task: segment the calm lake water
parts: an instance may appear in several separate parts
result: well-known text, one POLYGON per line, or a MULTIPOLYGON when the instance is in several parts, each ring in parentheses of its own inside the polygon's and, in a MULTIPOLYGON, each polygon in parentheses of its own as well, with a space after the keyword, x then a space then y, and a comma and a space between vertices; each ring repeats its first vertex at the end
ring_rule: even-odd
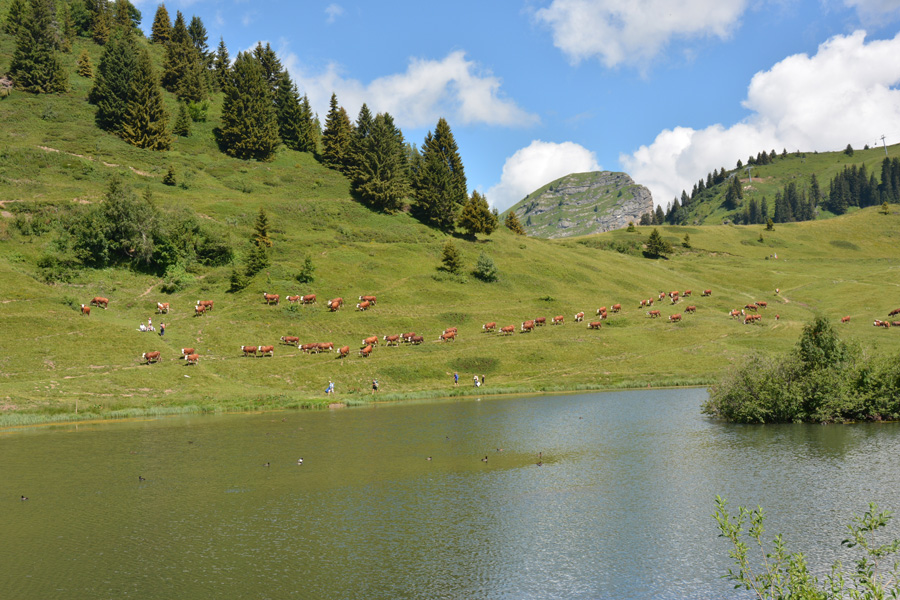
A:
MULTIPOLYGON (((734 594, 721 576, 728 565, 726 542, 718 538, 712 515, 716 493, 728 497, 732 507, 761 504, 769 511, 768 533, 783 532, 791 550, 805 550, 814 569, 823 570, 834 560, 853 556, 839 546, 851 514, 864 512, 868 501, 900 510, 900 429, 897 424, 736 426, 709 421, 698 413, 704 390, 677 390, 436 402, 329 411, 182 417, 143 421, 21 430, 0 434, 0 594, 7 599, 342 598, 509 598, 720 598, 734 594)), ((890 532, 900 537, 900 522, 890 532)))

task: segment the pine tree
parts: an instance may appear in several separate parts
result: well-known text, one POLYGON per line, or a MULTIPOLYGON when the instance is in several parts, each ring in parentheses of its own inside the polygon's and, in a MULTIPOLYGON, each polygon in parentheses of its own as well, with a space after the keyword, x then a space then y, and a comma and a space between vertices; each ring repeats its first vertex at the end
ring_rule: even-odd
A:
POLYGON ((96 122, 100 128, 113 132, 119 132, 125 120, 125 115, 131 95, 131 87, 138 60, 137 49, 132 36, 117 34, 110 39, 101 56, 94 79, 94 83, 89 96, 89 101, 97 106, 96 122))
POLYGON ((442 251, 442 261, 443 269, 453 274, 460 274, 463 265, 461 255, 451 240, 447 240, 442 251))
POLYGON ((362 201, 376 209, 389 213, 401 210, 410 192, 409 181, 404 142, 402 133, 394 124, 392 116, 386 112, 376 116, 370 125, 366 125, 369 131, 368 135, 360 141, 354 158, 355 164, 351 178, 351 193, 362 201))
POLYGON ((54 0, 32 0, 24 19, 17 31, 16 44, 9 70, 17 88, 32 93, 51 93, 64 92, 68 87, 67 75, 55 49, 56 43, 54 24, 55 4, 54 0))
POLYGON ((322 158, 325 165, 331 168, 346 172, 349 165, 349 155, 353 129, 346 111, 338 105, 336 94, 333 93, 330 102, 330 109, 326 118, 325 129, 322 136, 322 158))
POLYGON ((171 138, 167 130, 168 116, 164 108, 162 95, 149 53, 146 49, 141 49, 138 59, 137 68, 132 79, 131 92, 120 136, 130 144, 141 148, 155 150, 165 150, 170 147, 171 138))
POLYGON ((274 97, 282 72, 284 69, 276 54, 268 43, 263 47, 260 41, 253 51, 253 55, 259 63, 263 73, 264 77, 272 95, 274 97))
POLYGON ((655 212, 653 222, 652 224, 657 225, 664 224, 665 220, 665 215, 661 206, 657 205, 655 212))
POLYGON ((217 49, 213 67, 215 75, 215 80, 219 90, 223 90, 227 80, 230 67, 230 59, 228 51, 223 38, 220 37, 220 42, 217 49))
POLYGON ((169 165, 167 172, 164 176, 162 180, 162 184, 169 186, 175 186, 177 182, 175 170, 173 165, 169 165))
POLYGON ((759 206, 755 198, 750 198, 749 202, 748 213, 748 224, 757 224, 761 223, 760 211, 759 206))
POLYGON ((166 90, 176 94, 180 99, 198 102, 205 98, 207 91, 206 86, 205 69, 197 50, 194 46, 186 26, 181 12, 177 10, 176 17, 166 49, 163 67, 162 85, 166 90))
POLYGON ((693 246, 691 246, 690 238, 689 234, 686 233, 683 239, 682 244, 683 247, 689 249, 693 246))
POLYGON ((224 92, 220 140, 225 152, 232 156, 243 159, 269 160, 273 158, 279 143, 277 122, 274 108, 268 89, 258 62, 248 53, 239 53, 231 70, 224 92))
POLYGON ((100 45, 104 45, 110 40, 112 25, 111 12, 108 6, 107 0, 95 0, 93 14, 91 34, 93 40, 100 45))
POLYGON ((489 235, 495 231, 498 225, 497 219, 493 214, 490 209, 486 199, 478 191, 474 191, 462 209, 458 222, 458 226, 464 230, 468 235, 474 239, 478 233, 489 235))
POLYGON ((507 229, 518 235, 526 235, 526 232, 522 226, 516 215, 515 211, 509 211, 506 216, 505 221, 505 225, 507 229))
POLYGON ((115 0, 113 11, 113 18, 112 20, 115 27, 130 31, 134 29, 135 25, 132 19, 132 12, 133 8, 129 0, 115 0))
POLYGON ((445 231, 451 230, 456 222, 457 213, 468 197, 466 176, 454 137, 446 120, 440 118, 433 134, 429 132, 425 140, 422 155, 422 164, 412 184, 416 202, 416 215, 422 222, 445 231))
POLYGON ((61 38, 59 44, 60 50, 66 53, 72 52, 72 43, 76 35, 75 26, 70 5, 67 3, 63 3, 57 16, 61 32, 61 38))
POLYGON ((247 276, 251 277, 270 264, 269 251, 273 244, 272 240, 268 237, 268 219, 264 209, 260 207, 254 227, 254 232, 251 239, 251 245, 250 252, 248 256, 246 272, 247 276))
POLYGON ((307 96, 305 94, 300 102, 301 118, 301 124, 297 150, 313 153, 318 152, 319 143, 321 134, 318 121, 313 113, 307 96))
POLYGON ((210 65, 212 57, 207 44, 208 36, 206 29, 199 16, 193 15, 190 24, 187 29, 192 45, 196 51, 201 63, 205 66, 210 65))
POLYGON ((186 103, 180 101, 178 115, 172 130, 173 134, 180 137, 189 137, 192 120, 186 103))
POLYGON ((298 92, 287 71, 283 71, 280 75, 274 98, 275 106, 280 138, 287 147, 293 150, 300 150, 300 141, 303 134, 303 115, 298 92))
POLYGON ((164 3, 160 4, 157 9, 151 31, 151 42, 158 44, 165 44, 170 41, 172 32, 172 26, 170 18, 164 3))
POLYGON ((652 225, 653 217, 653 211, 642 214, 639 221, 639 225, 644 226, 652 225))
POLYGON ((673 253, 673 248, 669 242, 663 240, 658 230, 654 227, 648 239, 647 244, 646 255, 653 257, 658 257, 673 253))
POLYGON ((298 282, 303 283, 311 283, 315 280, 314 275, 316 268, 309 254, 305 255, 303 266, 295 277, 298 282))
POLYGON ((87 78, 93 78, 93 68, 91 63, 90 56, 86 49, 83 49, 80 54, 76 62, 78 75, 87 78))
POLYGON ((810 180, 809 195, 810 201, 813 208, 817 207, 822 201, 822 195, 819 184, 816 177, 815 173, 813 173, 810 180))
POLYGON ((8 9, 3 29, 6 33, 13 37, 17 36, 19 28, 24 24, 28 17, 29 7, 26 0, 12 0, 8 9))
POLYGON ((760 204, 760 224, 765 222, 769 217, 769 211, 766 197, 764 196, 760 204))

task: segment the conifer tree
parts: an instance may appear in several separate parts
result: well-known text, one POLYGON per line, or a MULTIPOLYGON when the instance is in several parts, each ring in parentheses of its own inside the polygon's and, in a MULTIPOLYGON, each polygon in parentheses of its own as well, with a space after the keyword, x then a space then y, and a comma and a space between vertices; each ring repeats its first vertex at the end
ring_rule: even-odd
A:
POLYGON ((655 227, 648 238, 646 254, 649 256, 656 257, 664 256, 673 252, 673 249, 670 243, 662 239, 661 235, 655 227))
POLYGON ((132 30, 135 26, 132 20, 132 6, 129 0, 115 0, 113 11, 113 18, 112 20, 115 27, 118 27, 128 31, 132 30))
POLYGON ((344 108, 339 106, 336 96, 333 92, 330 102, 330 109, 326 118, 325 129, 322 135, 322 159, 324 164, 329 167, 346 173, 350 162, 350 147, 353 129, 351 122, 344 108))
POLYGON ((16 37, 18 33, 19 28, 23 25, 27 18, 29 7, 26 0, 12 0, 5 18, 3 30, 12 37, 16 37))
POLYGON ((76 35, 75 26, 70 5, 64 2, 57 14, 57 18, 61 34, 59 45, 60 50, 69 54, 72 50, 72 42, 76 35))
POLYGON ((642 214, 640 218, 639 225, 643 226, 647 226, 652 224, 653 218, 653 212, 649 210, 649 212, 642 214))
POLYGON ((416 215, 422 222, 448 232, 454 227, 460 207, 465 203, 468 197, 466 176, 454 137, 446 120, 440 117, 433 134, 429 131, 424 143, 421 165, 412 184, 416 202, 416 215))
POLYGON ((518 235, 526 235, 526 233, 514 211, 509 211, 506 216, 504 223, 507 229, 518 235))
MULTIPOLYGON (((274 245, 268 235, 268 219, 264 210, 261 206, 254 227, 254 231, 251 241, 251 246, 247 261, 246 273, 249 278, 270 264, 269 249, 274 245)), ((238 55, 239 59, 240 57, 243 53, 238 55)))
POLYGON ((121 136, 128 143, 141 148, 155 150, 167 150, 170 146, 171 138, 167 130, 168 116, 164 108, 162 95, 149 53, 146 49, 140 49, 136 70, 132 79, 130 99, 126 109, 121 136))
POLYGON ((462 209, 457 225, 465 231, 470 237, 475 238, 478 233, 489 235, 498 227, 497 217, 491 211, 486 199, 476 190, 471 195, 462 209))
POLYGON ((498 270, 493 260, 483 252, 481 252, 477 261, 476 266, 473 272, 474 276, 483 281, 488 283, 496 281, 498 278, 498 270))
POLYGON ((100 45, 105 45, 109 40, 111 35, 112 23, 110 11, 107 0, 94 0, 94 4, 91 34, 93 40, 100 45))
POLYGON ((259 64, 250 53, 239 53, 230 74, 225 88, 222 112, 221 143, 225 151, 232 156, 243 159, 269 160, 273 157, 279 143, 277 122, 273 104, 259 64))
POLYGON ((175 186, 177 182, 175 170, 173 165, 169 165, 167 172, 164 176, 162 180, 162 184, 169 186, 175 186))
POLYGON ((173 127, 173 134, 182 137, 186 137, 190 136, 191 119, 186 102, 179 102, 179 112, 173 127))
POLYGON ((93 68, 91 63, 90 56, 86 49, 83 48, 76 62, 78 75, 87 78, 93 78, 93 68))
POLYGON ((17 30, 16 45, 10 65, 10 72, 17 88, 32 93, 54 93, 67 91, 68 83, 67 76, 56 50, 56 42, 54 18, 55 12, 55 0, 31 0, 30 9, 24 13, 24 19, 17 30))
POLYGON ((309 102, 308 98, 305 94, 300 102, 301 118, 301 124, 300 133, 297 150, 314 153, 318 151, 321 134, 318 121, 313 112, 309 102))
POLYGON ((360 139, 355 149, 355 165, 351 177, 351 194, 374 208, 388 213, 392 213, 402 209, 410 190, 404 143, 402 132, 395 126, 392 115, 386 113, 376 115, 370 125, 364 125, 368 130, 368 135, 360 139))
POLYGON ((193 15, 190 24, 187 29, 192 44, 196 51, 201 63, 205 66, 210 65, 212 57, 207 44, 208 38, 207 31, 199 16, 193 15))
POLYGON ((287 71, 282 71, 277 85, 274 99, 280 138, 287 147, 293 150, 300 150, 300 143, 303 132, 303 115, 298 92, 287 71))
POLYGON ((169 42, 166 46, 166 50, 163 68, 162 84, 165 89, 175 94, 181 99, 198 102, 206 96, 206 85, 203 65, 186 27, 182 13, 177 11, 169 42))
POLYGON ((137 49, 132 36, 119 33, 112 37, 105 47, 100 59, 94 79, 94 83, 89 96, 89 101, 97 106, 96 122, 102 129, 118 133, 125 120, 125 115, 131 95, 132 78, 137 67, 138 57, 137 49))
POLYGON ((442 256, 442 268, 447 271, 453 274, 460 274, 463 265, 461 256, 458 250, 451 240, 448 239, 443 247, 442 256))
POLYGON ((767 200, 765 196, 761 199, 760 208, 760 223, 764 223, 769 217, 769 212, 767 200))
POLYGON ((164 3, 160 4, 157 9, 151 31, 151 42, 158 44, 165 44, 170 41, 172 30, 172 26, 170 18, 164 3))
POLYGON ((215 74, 215 80, 219 90, 224 89, 230 67, 230 59, 228 51, 223 38, 220 37, 220 42, 218 46, 213 66, 215 74))
POLYGON ((660 205, 658 205, 655 210, 653 222, 652 224, 657 225, 664 224, 665 220, 665 215, 660 205))
POLYGON ((268 87, 274 99, 279 82, 281 78, 281 74, 284 69, 276 54, 268 43, 263 47, 260 41, 253 51, 253 55, 259 63, 268 87))

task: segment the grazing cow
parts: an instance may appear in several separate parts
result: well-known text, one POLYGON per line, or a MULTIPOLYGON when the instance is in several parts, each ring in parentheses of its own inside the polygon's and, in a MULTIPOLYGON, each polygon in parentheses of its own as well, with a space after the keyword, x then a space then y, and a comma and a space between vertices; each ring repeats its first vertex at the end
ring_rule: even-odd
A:
POLYGON ((712 292, 712 290, 711 289, 707 289, 702 292, 702 296, 704 297, 711 296, 712 292))
POLYGON ((281 341, 285 344, 293 346, 299 344, 299 337, 295 336, 282 336, 281 341))
POLYGON ((685 308, 685 312, 692 313, 694 313, 696 310, 696 306, 694 305, 690 305, 685 308))
POLYGON ((146 352, 142 354, 142 359, 146 360, 146 364, 150 364, 152 362, 157 362, 160 358, 160 351, 153 351, 151 352, 146 352))
POLYGON ((202 306, 204 307, 206 311, 212 311, 213 309, 214 301, 210 300, 198 300, 196 304, 198 306, 202 306))
POLYGON ((250 355, 251 354, 255 356, 256 356, 258 350, 258 346, 241 346, 241 350, 243 354, 245 357, 250 355))
POLYGON ((618 303, 613 305, 612 306, 611 308, 612 312, 617 313, 621 310, 622 306, 622 305, 618 303))
POLYGON ((752 303, 745 305, 745 307, 744 308, 748 310, 755 311, 759 308, 758 307, 756 304, 752 303))
POLYGON ((849 323, 851 319, 851 316, 848 315, 841 318, 841 323, 849 323))
POLYGON ((657 299, 661 301, 662 300, 666 297, 666 294, 664 292, 660 292, 657 299))
POLYGON ((589 329, 600 329, 602 325, 602 321, 596 321, 592 322, 589 322, 589 329))
POLYGON ((607 308, 608 307, 604 306, 597 309, 596 314, 599 315, 607 312, 607 308))
POLYGON ((301 303, 305 305, 306 304, 312 304, 316 303, 316 296, 315 294, 311 294, 309 295, 305 295, 301 296, 301 303))
POLYGON ((671 322, 678 322, 682 320, 682 317, 681 313, 677 313, 669 316, 668 319, 671 322))
POLYGON ((775 291, 775 295, 781 294, 780 293, 780 288, 776 288, 775 291))
POLYGON ((733 309, 735 310, 730 311, 730 314, 731 318, 737 318, 741 316, 742 315, 742 311, 738 309, 733 309))
POLYGON ((759 308, 766 309, 767 307, 767 302, 765 301, 757 301, 756 304, 759 308))
POLYGON ((533 320, 529 320, 524 322, 521 324, 521 331, 524 332, 530 332, 534 330, 535 326, 535 324, 533 320))
POLYGON ((442 332, 445 333, 451 333, 455 334, 458 333, 457 328, 455 327, 449 327, 442 332))
POLYGON ((83 304, 81 304, 81 314, 85 316, 89 316, 90 314, 91 309, 90 307, 83 304))
POLYGON ((424 340, 423 336, 417 335, 413 335, 409 340, 411 344, 417 345, 421 344, 424 340))
POLYGON ((368 345, 363 348, 359 350, 359 355, 363 357, 368 357, 371 353, 373 349, 372 345, 368 345))
POLYGON ((891 317, 896 316, 894 315, 900 314, 900 308, 899 308, 891 311, 888 316, 891 317))
POLYGON ((378 340, 377 336, 366 337, 361 343, 361 346, 370 345, 377 345, 378 341, 378 340))
POLYGON ((264 356, 267 354, 274 358, 274 350, 275 348, 272 344, 267 346, 259 346, 258 349, 260 356, 264 356))
POLYGON ((207 307, 202 305, 196 305, 195 308, 195 316, 200 316, 206 313, 207 307))
POLYGON ((302 297, 303 296, 297 295, 293 295, 295 296, 287 296, 286 298, 289 303, 299 303, 302 297))
POLYGON ((601 320, 605 320, 609 317, 608 316, 607 312, 602 312, 599 316, 599 317, 601 320))
POLYGON ((534 325, 537 326, 544 326, 546 322, 546 317, 539 317, 535 319, 534 320, 534 325))
POLYGON ((483 330, 486 332, 491 332, 495 331, 496 326, 496 322, 488 322, 490 323, 485 323, 483 326, 483 330))
POLYGON ((400 334, 402 341, 407 342, 413 341, 412 340, 412 338, 416 336, 416 332, 407 332, 409 333, 400 334))
POLYGON ((500 329, 501 334, 513 334, 514 332, 514 326, 510 325, 511 326, 505 326, 500 329))
POLYGON ((88 303, 92 306, 97 305, 95 306, 101 307, 105 309, 108 307, 109 299, 102 297, 95 297, 88 303))
POLYGON ((561 316, 554 316, 552 320, 552 324, 563 324, 564 320, 564 316, 560 315, 561 316))
POLYGON ((388 336, 388 335, 383 336, 384 341, 385 341, 387 346, 395 345, 393 346, 399 346, 400 334, 396 335, 392 335, 388 336))
POLYGON ((196 365, 198 363, 199 359, 199 354, 195 353, 191 353, 193 354, 185 355, 186 364, 192 365, 196 365))
POLYGON ((157 308, 156 310, 158 314, 167 313, 169 312, 170 305, 167 301, 167 303, 163 303, 157 302, 157 308))
POLYGON ((181 351, 182 357, 180 358, 184 358, 187 356, 195 353, 195 348, 182 348, 181 351))
POLYGON ((312 351, 318 351, 318 343, 309 343, 298 346, 301 351, 308 353, 312 351))
POLYGON ((761 322, 761 315, 757 314, 753 315, 746 315, 743 322, 745 324, 752 323, 761 322))
POLYGON ((451 341, 455 340, 456 336, 457 335, 455 331, 449 331, 441 334, 438 341, 451 341))
POLYGON ((647 312, 648 317, 653 318, 657 318, 661 316, 661 311, 659 310, 652 310, 647 312))
POLYGON ((325 351, 334 352, 334 343, 330 342, 326 343, 321 342, 317 344, 317 351, 322 352, 320 351, 325 351))
POLYGON ((776 314, 775 316, 775 320, 777 321, 780 320, 780 314, 776 314))
POLYGON ((892 326, 895 327, 900 327, 900 321, 892 321, 892 326))
POLYGON ((645 300, 642 300, 641 299, 639 308, 642 308, 648 305, 647 302, 649 301, 645 300))
POLYGON ((338 297, 327 302, 327 306, 332 312, 337 311, 343 304, 343 298, 338 297))
POLYGON ((580 312, 576 314, 574 318, 575 322, 582 322, 584 318, 584 312, 580 312))
POLYGON ((692 294, 692 290, 685 290, 685 292, 681 295, 684 297, 690 297, 692 294))
POLYGON ((278 305, 280 300, 280 294, 270 294, 263 291, 264 300, 267 305, 272 304, 278 305))
POLYGON ((344 346, 339 349, 339 354, 337 358, 342 359, 349 355, 350 350, 350 346, 344 346))
POLYGON ((368 309, 371 305, 372 304, 368 301, 364 301, 362 302, 357 304, 356 306, 357 310, 362 311, 364 311, 368 309))
POLYGON ((366 301, 370 303, 371 305, 375 305, 377 300, 377 297, 373 295, 365 295, 363 296, 359 296, 359 300, 362 301, 366 301))

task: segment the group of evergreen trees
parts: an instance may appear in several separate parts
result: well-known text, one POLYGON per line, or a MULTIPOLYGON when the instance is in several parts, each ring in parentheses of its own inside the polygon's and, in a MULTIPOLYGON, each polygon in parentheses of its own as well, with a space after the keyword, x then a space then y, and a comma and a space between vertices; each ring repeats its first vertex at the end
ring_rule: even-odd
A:
POLYGON ((864 164, 858 167, 854 165, 845 168, 833 178, 830 184, 829 193, 823 204, 826 209, 835 214, 843 214, 850 207, 858 207, 862 208, 878 205, 884 202, 900 202, 900 159, 896 158, 892 159, 885 157, 881 167, 881 182, 878 183, 874 173, 869 174, 864 164))

